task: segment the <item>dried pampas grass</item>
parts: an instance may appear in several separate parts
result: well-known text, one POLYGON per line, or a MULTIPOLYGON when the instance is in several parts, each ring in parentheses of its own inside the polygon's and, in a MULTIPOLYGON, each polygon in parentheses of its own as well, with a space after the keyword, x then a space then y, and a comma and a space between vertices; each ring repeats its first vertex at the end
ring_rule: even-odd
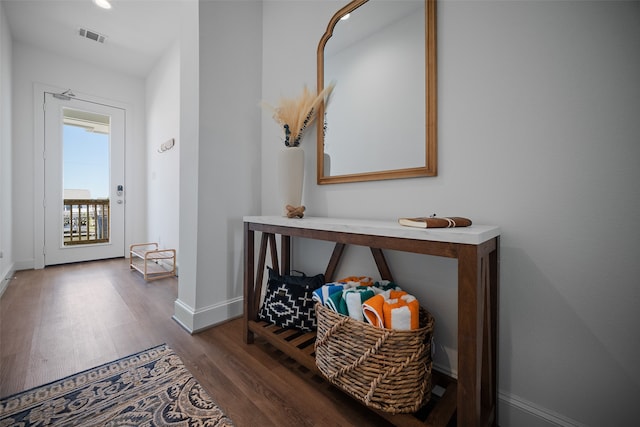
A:
POLYGON ((321 102, 327 104, 331 93, 335 85, 333 83, 324 88, 319 94, 313 95, 305 85, 301 96, 297 98, 281 98, 277 106, 273 106, 265 102, 262 103, 263 107, 273 111, 273 117, 276 122, 283 126, 285 137, 284 142, 287 147, 295 147, 299 145, 304 133, 305 129, 313 123, 316 118, 317 109, 321 102))

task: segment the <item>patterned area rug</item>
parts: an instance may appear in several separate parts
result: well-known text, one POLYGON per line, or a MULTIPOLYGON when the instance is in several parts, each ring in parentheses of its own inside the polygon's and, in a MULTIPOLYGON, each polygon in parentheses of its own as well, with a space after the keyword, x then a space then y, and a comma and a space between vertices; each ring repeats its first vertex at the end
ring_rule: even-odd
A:
POLYGON ((164 344, 156 347, 21 393, 0 400, 0 427, 17 426, 139 426, 214 427, 233 426, 232 422, 212 400, 184 366, 178 356, 164 344))

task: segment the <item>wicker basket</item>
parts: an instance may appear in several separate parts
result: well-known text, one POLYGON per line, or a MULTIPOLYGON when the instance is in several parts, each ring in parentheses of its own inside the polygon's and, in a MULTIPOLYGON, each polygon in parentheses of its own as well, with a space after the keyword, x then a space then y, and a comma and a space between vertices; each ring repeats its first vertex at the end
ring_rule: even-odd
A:
POLYGON ((431 395, 431 339, 433 331, 434 319, 424 308, 420 307, 420 328, 415 330, 382 329, 334 312, 322 305, 315 304, 318 326, 315 346, 316 364, 322 374, 332 383, 369 407, 393 414, 415 412, 427 402, 431 395))

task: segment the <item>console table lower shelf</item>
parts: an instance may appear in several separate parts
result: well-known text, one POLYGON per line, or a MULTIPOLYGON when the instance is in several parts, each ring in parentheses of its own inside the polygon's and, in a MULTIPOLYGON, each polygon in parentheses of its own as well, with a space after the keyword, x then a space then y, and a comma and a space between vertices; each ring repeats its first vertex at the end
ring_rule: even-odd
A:
MULTIPOLYGON (((414 414, 392 414, 369 408, 396 426, 446 426, 453 417, 456 411, 457 383, 454 379, 433 369, 432 374, 432 386, 439 386, 443 392, 437 397, 433 392, 431 400, 424 409, 414 414)), ((294 329, 285 329, 264 321, 248 321, 249 330, 264 339, 270 344, 290 357, 298 363, 318 375, 322 376, 316 365, 314 347, 316 336, 316 332, 304 332, 294 329)))

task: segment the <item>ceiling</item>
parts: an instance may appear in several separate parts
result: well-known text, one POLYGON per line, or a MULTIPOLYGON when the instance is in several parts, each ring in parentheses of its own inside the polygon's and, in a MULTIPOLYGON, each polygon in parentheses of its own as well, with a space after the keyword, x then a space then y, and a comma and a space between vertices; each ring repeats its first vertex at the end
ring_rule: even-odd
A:
POLYGON ((140 77, 146 77, 165 51, 179 37, 181 8, 183 3, 190 0, 110 0, 113 7, 109 10, 99 8, 90 0, 0 0, 3 4, 10 31, 14 41, 28 44, 56 54, 140 77), (107 37, 103 44, 77 35, 81 27, 107 37))

